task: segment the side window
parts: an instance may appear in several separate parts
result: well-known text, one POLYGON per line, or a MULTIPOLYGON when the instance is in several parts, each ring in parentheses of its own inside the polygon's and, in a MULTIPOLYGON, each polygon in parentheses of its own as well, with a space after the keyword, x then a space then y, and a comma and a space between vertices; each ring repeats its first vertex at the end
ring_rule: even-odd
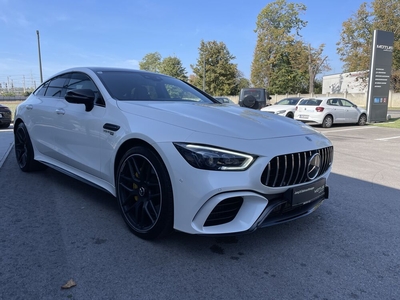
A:
POLYGON ((340 101, 337 99, 329 99, 327 102, 328 105, 339 106, 340 106, 340 101))
POLYGON ((105 106, 105 103, 97 87, 88 75, 81 73, 75 72, 77 73, 72 73, 71 77, 67 85, 63 96, 69 91, 76 89, 89 89, 93 91, 95 95, 95 104, 101 106, 105 106))
POLYGON ((48 87, 45 93, 45 96, 48 97, 62 97, 62 91, 68 79, 69 75, 70 74, 64 74, 60 76, 58 76, 50 80, 48 87))
POLYGON ((349 101, 345 99, 341 99, 342 105, 345 107, 353 107, 353 104, 349 101))
POLYGON ((35 92, 34 91, 34 95, 39 96, 44 96, 48 87, 48 86, 50 82, 51 81, 48 81, 39 86, 35 92))

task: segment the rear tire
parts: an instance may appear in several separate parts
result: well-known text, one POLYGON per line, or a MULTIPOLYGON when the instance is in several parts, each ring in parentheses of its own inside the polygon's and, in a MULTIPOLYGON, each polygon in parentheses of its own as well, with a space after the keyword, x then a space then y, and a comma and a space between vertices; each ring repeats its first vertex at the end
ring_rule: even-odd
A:
POLYGON ((146 147, 137 146, 128 150, 120 161, 116 176, 117 197, 123 218, 131 231, 140 238, 150 240, 163 236, 171 232, 173 227, 173 195, 171 182, 166 168, 160 157, 152 150, 146 147))
POLYGON ((324 119, 322 123, 322 127, 325 128, 330 128, 333 124, 333 120, 332 116, 328 115, 324 118, 324 119))
POLYGON ((37 161, 34 160, 34 152, 30 137, 28 133, 27 129, 24 123, 20 123, 14 131, 15 151, 17 162, 21 170, 25 172, 35 171, 42 170, 46 168, 46 166, 37 161))

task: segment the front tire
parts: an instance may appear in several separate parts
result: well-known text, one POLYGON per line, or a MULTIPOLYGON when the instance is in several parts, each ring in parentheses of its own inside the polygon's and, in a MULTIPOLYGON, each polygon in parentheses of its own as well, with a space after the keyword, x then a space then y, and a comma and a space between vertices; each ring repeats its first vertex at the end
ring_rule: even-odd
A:
POLYGON ((362 116, 361 114, 357 123, 359 126, 363 126, 366 125, 367 121, 367 116, 364 114, 362 114, 362 116))
POLYGON ((291 112, 290 112, 286 114, 286 117, 293 119, 294 118, 294 114, 291 112))
POLYGON ((34 160, 34 152, 30 137, 28 133, 27 129, 24 123, 20 123, 17 127, 14 132, 15 152, 18 165, 22 171, 27 172, 33 171, 42 170, 46 168, 46 166, 34 160))
POLYGON ((324 128, 330 128, 333 124, 333 120, 332 116, 328 115, 323 119, 322 126, 324 128))
POLYGON ((116 178, 117 196, 122 215, 130 230, 136 235, 141 238, 151 240, 166 235, 172 231, 173 223, 173 195, 171 182, 166 168, 160 157, 152 150, 146 147, 136 146, 127 151, 121 160, 117 171, 116 178))

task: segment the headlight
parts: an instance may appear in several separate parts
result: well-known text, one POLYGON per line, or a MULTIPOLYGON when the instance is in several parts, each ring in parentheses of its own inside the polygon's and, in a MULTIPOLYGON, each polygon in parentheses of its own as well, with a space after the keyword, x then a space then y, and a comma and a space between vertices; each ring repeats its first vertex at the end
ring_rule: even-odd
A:
POLYGON ((276 111, 275 114, 283 114, 287 111, 285 110, 278 110, 280 111, 276 111))
POLYGON ((239 171, 247 169, 253 162, 257 157, 248 154, 240 153, 224 149, 215 148, 208 146, 192 144, 178 143, 173 143, 179 152, 191 166, 200 169, 212 170, 229 171, 239 171))

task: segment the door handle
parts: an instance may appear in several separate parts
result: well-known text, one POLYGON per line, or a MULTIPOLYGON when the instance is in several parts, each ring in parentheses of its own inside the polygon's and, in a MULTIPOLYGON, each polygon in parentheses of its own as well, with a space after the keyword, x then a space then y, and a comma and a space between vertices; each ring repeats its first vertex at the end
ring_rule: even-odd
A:
POLYGON ((65 113, 64 109, 56 109, 56 113, 59 115, 64 115, 65 113))
POLYGON ((32 110, 33 109, 33 105, 31 104, 30 104, 26 106, 27 111, 28 110, 32 110))

